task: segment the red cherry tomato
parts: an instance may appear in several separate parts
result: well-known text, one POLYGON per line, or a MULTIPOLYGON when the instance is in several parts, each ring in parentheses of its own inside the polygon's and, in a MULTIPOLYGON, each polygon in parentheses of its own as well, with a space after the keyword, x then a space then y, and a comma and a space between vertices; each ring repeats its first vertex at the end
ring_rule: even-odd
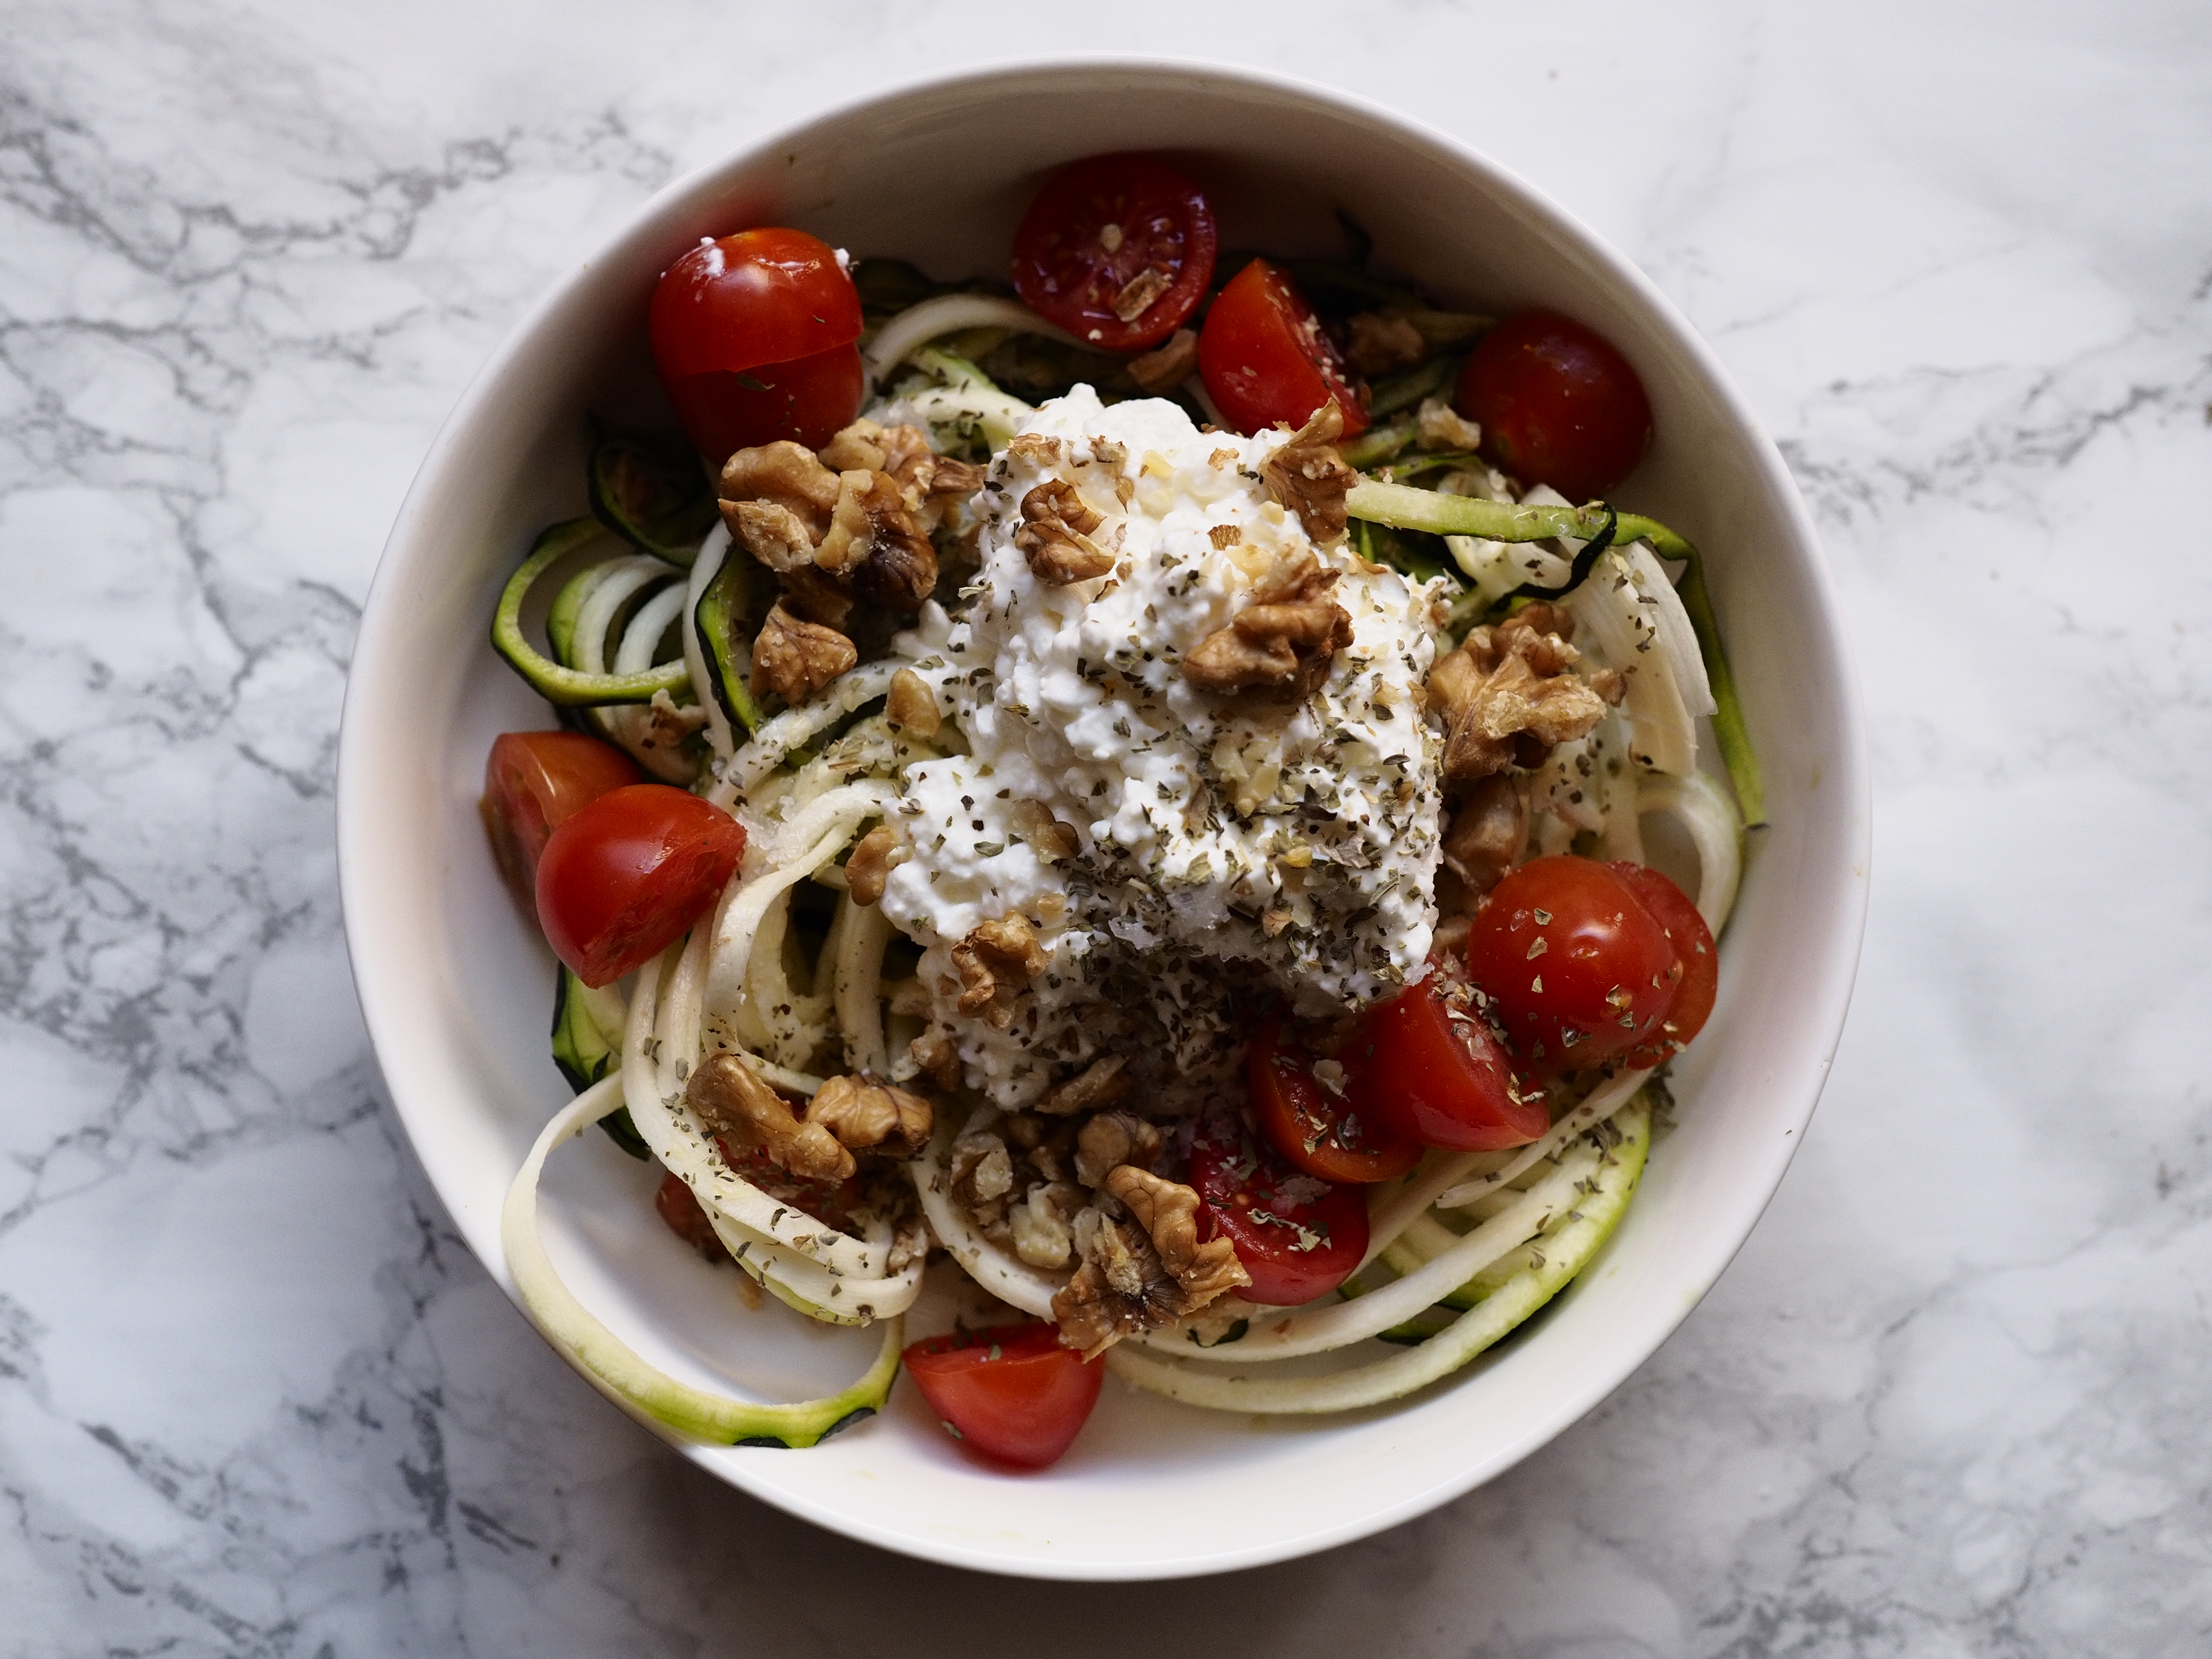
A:
POLYGON ((856 416, 864 386, 857 341, 863 325, 858 292, 830 246, 804 232, 770 227, 701 243, 678 258, 662 276, 653 295, 647 323, 657 368, 687 432, 702 452, 718 463, 735 449, 789 438, 817 449, 856 416))
POLYGON ((1011 271, 1018 293, 1030 308, 1090 344, 1106 351, 1137 351, 1164 340, 1192 315, 1211 283, 1218 246, 1214 216, 1202 193, 1188 179, 1147 156, 1121 154, 1093 157, 1068 167, 1048 181, 1025 213, 1013 240, 1011 271))
POLYGON ((1548 1074, 1601 1064, 1658 1036, 1685 972, 1667 931, 1615 868, 1589 859, 1562 855, 1535 860, 1509 873, 1492 891, 1471 927, 1468 947, 1469 970, 1490 999, 1512 1047, 1537 1070, 1548 1074))
POLYGON ((1307 1053, 1272 1019, 1255 1035, 1247 1049, 1246 1078, 1255 1116, 1264 1140, 1293 1168, 1326 1182, 1366 1184, 1394 1178, 1419 1161, 1420 1146, 1388 1133, 1371 1117, 1364 1117, 1352 1107, 1340 1059, 1331 1079, 1338 1085, 1333 1091, 1321 1080, 1331 1072, 1327 1063, 1307 1053))
POLYGON ((654 1207, 662 1220, 678 1238, 713 1262, 727 1259, 727 1254, 706 1212, 687 1183, 672 1171, 665 1171, 654 1195, 654 1207))
POLYGON ((495 739, 488 757, 481 813, 503 876, 525 902, 534 906, 534 877, 544 847, 553 830, 599 795, 641 780, 641 772, 630 757, 613 746, 582 734, 558 730, 504 733, 495 739))
POLYGON ((1365 1197, 1355 1186, 1334 1186, 1301 1172, 1229 1121, 1206 1124, 1192 1144, 1190 1180, 1203 1201, 1207 1237, 1227 1237, 1252 1282, 1244 1293, 1250 1301, 1273 1306, 1298 1306, 1333 1290, 1358 1268, 1370 1237, 1365 1197))
POLYGON ((1056 1327, 1042 1321, 960 1332, 918 1342, 903 1350, 903 1364, 940 1423, 967 1450, 1019 1468, 1042 1468, 1059 1459, 1080 1431, 1098 1398, 1104 1370, 1060 1345, 1056 1327))
POLYGON ((634 784, 601 795, 556 829, 540 855, 535 885, 541 926, 556 954, 591 988, 609 984, 653 958, 713 905, 744 855, 746 832, 730 815, 684 790, 660 784, 634 784))
POLYGON ((1692 902, 1672 881, 1654 868, 1627 862, 1614 862, 1609 866, 1629 886, 1655 921, 1661 925, 1683 967, 1683 976, 1656 1036, 1627 1054, 1625 1062, 1638 1069, 1655 1066, 1681 1050, 1698 1034, 1712 1011, 1717 991, 1717 955, 1711 933, 1692 902))
POLYGON ((1206 389, 1224 419, 1248 435, 1281 423, 1297 428, 1333 395, 1340 404, 1346 438, 1369 425, 1363 391, 1349 375, 1340 355, 1287 271, 1263 259, 1254 259, 1224 288, 1208 311, 1199 340, 1199 363, 1206 389))
POLYGON ((1644 387, 1633 368, 1607 340, 1585 326, 1556 313, 1534 309, 1505 319, 1477 342, 1462 370, 1455 401, 1460 413, 1481 424, 1484 454, 1524 481, 1546 483, 1577 502, 1608 494, 1632 471, 1651 441, 1652 416, 1644 387))
POLYGON ((1433 968, 1426 979, 1370 1011, 1346 1050, 1358 1057, 1352 1086, 1352 1098, 1389 1131, 1430 1146, 1458 1151, 1493 1150, 1525 1144, 1544 1133, 1551 1120, 1540 1091, 1516 1078, 1512 1060, 1486 1018, 1480 993, 1454 975, 1433 968))

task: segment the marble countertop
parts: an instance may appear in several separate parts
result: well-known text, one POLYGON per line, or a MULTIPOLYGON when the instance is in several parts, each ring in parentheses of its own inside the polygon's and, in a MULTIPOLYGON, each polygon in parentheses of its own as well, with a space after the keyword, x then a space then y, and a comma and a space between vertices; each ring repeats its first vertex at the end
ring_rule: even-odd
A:
POLYGON ((2211 1651, 2212 1100, 2197 1046, 2212 974, 2212 568, 2194 521, 2212 469, 2212 26, 2187 3, 1579 6, 1128 4, 1109 12, 932 4, 299 4, 16 0, 0 16, 0 1652, 216 1654, 1014 1652, 1659 1656, 2177 1655, 2211 1651), (710 1481, 605 1407, 532 1334, 457 1241, 384 1103, 344 963, 331 845, 334 732, 357 608, 415 465, 468 378, 540 288, 672 175, 827 101, 921 71, 1033 50, 1149 46, 1322 76, 1462 135, 1551 191, 1639 262, 1710 337, 1782 445, 1824 534, 1864 673, 1878 792, 1873 907, 1856 1008, 1813 1133, 1759 1232, 1682 1331, 1604 1407, 1501 1480, 1419 1522, 1304 1563, 1157 1589, 998 1583, 889 1557, 794 1523, 710 1481))

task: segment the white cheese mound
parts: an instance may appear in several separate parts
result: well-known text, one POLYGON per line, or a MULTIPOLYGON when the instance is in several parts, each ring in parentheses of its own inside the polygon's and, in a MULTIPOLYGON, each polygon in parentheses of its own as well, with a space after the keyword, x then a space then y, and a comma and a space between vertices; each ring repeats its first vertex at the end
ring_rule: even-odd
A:
POLYGON ((1273 987, 1310 1014, 1358 1007, 1399 988, 1425 960, 1437 917, 1432 895, 1439 847, 1439 741, 1423 716, 1419 687, 1434 655, 1436 600, 1430 590, 1338 548, 1322 551, 1354 632, 1320 691, 1297 708, 1207 693, 1184 680, 1180 659, 1242 609, 1252 584, 1311 544, 1297 518, 1271 499, 1260 470, 1287 435, 1201 434, 1174 403, 1138 399, 1105 407, 1085 386, 1030 416, 1022 432, 1065 441, 1000 453, 979 497, 981 565, 957 621, 933 606, 902 643, 964 736, 968 753, 910 767, 896 818, 912 853, 891 874, 882 908, 925 951, 920 972, 939 1028, 955 1041, 969 1083, 1000 1106, 1019 1107, 1101 1052, 1127 1053, 1141 1072, 1139 1104, 1167 1109, 1220 1089, 1244 1036, 1228 1000, 1231 988, 1273 987), (1115 573, 1057 589, 1037 581, 1014 539, 1024 495, 1057 476, 1105 519, 1091 539, 1119 556, 1115 573), (978 925, 1018 910, 1032 922, 1048 965, 1015 1000, 1010 1025, 960 1013, 951 949, 978 925), (1023 837, 1036 823, 1038 803, 1080 841, 1074 857, 1049 862, 1023 837))

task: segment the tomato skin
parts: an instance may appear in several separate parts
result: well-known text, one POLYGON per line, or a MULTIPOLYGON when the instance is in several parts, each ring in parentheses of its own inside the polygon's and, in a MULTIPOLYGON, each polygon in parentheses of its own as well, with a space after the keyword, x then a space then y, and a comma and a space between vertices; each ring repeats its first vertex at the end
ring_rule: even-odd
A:
POLYGON ((1505 319, 1479 340, 1463 367, 1454 402, 1460 413, 1481 424, 1484 455, 1526 482, 1547 483, 1577 502, 1604 495, 1620 484, 1638 465, 1651 441, 1652 419, 1648 397, 1636 371, 1607 340, 1573 319, 1545 310, 1529 310, 1505 319))
POLYGON ((1692 901, 1665 875, 1645 866, 1620 860, 1608 865, 1627 884, 1666 933, 1685 971, 1656 1036, 1625 1055, 1626 1065, 1640 1069, 1655 1066, 1681 1050, 1699 1033, 1713 1009, 1717 990, 1717 954, 1712 934, 1692 901))
POLYGON ((551 831, 600 794, 641 780, 641 773, 632 758, 611 744, 580 733, 559 730, 504 733, 495 738, 489 755, 480 810, 501 873, 520 898, 534 909, 534 881, 540 856, 551 831))
POLYGON ((858 292, 830 247, 803 231, 766 227, 702 243, 680 256, 661 276, 650 305, 648 328, 657 368, 687 432, 702 452, 718 463, 736 449, 787 437, 817 448, 857 414, 864 386, 857 342, 863 321, 858 292))
POLYGON ((1370 1228, 1365 1198, 1357 1187, 1316 1182, 1226 1120, 1206 1124, 1192 1144, 1190 1180, 1202 1201, 1206 1237, 1227 1237, 1252 1282, 1243 1293, 1249 1301, 1272 1306, 1299 1306, 1334 1289, 1357 1269, 1368 1248, 1370 1228), (1298 1192, 1300 1184, 1323 1188, 1317 1196, 1298 1192))
POLYGON ((1077 161, 1049 179, 1027 210, 1014 238, 1011 260, 1012 282, 1025 305, 1099 350, 1131 353, 1160 343, 1188 319, 1210 288, 1218 243, 1213 213, 1202 193, 1185 177, 1146 155, 1115 153, 1077 161), (1114 298, 1149 269, 1169 275, 1169 285, 1127 322, 1114 310, 1114 298))
POLYGON ((1389 1133, 1372 1117, 1363 1120, 1346 1095, 1332 1094, 1320 1081, 1314 1069, 1316 1061, 1285 1033, 1279 1021, 1270 1020, 1257 1032, 1246 1050, 1246 1079, 1254 1115, 1266 1143, 1292 1167, 1320 1180, 1340 1183, 1373 1183, 1401 1176, 1419 1160, 1420 1145, 1389 1133))
POLYGON ((1540 1136, 1549 1127, 1549 1113, 1540 1091, 1522 1085, 1505 1047, 1491 1030, 1472 988, 1433 968, 1427 978, 1370 1011, 1349 1047, 1361 1055, 1351 1085, 1354 1098, 1389 1131, 1426 1146, 1455 1151, 1487 1151, 1522 1145, 1540 1136))
POLYGON ((1023 1469, 1043 1468, 1063 1455, 1085 1425, 1098 1397, 1105 1370, 1060 1345, 1056 1327, 1042 1321, 959 1332, 914 1343, 902 1351, 903 1364, 936 1417, 967 1450, 990 1461, 1023 1469))
POLYGON ((1348 374, 1340 355, 1286 270, 1256 258, 1228 283, 1209 308, 1198 343, 1200 368, 1207 393, 1225 420, 1245 434, 1255 434, 1279 423, 1297 429, 1334 395, 1342 410, 1345 438, 1354 436, 1369 425, 1363 388, 1348 374))
POLYGON ((728 1259, 728 1252, 714 1229, 711 1219, 687 1183, 673 1172, 665 1170, 653 1198, 656 1212, 675 1237, 715 1264, 728 1259))
POLYGON ((552 832, 539 859, 535 887, 541 926, 557 956, 593 988, 611 983, 656 956, 713 905, 744 855, 746 832, 730 815, 685 791, 662 784, 640 783, 620 787, 592 801, 552 832))
POLYGON ((1604 1063, 1657 1036, 1685 973, 1667 932, 1614 868, 1588 858, 1562 855, 1535 860, 1508 873, 1490 895, 1471 927, 1468 945, 1468 969, 1490 998, 1515 1051, 1541 1073, 1551 1074, 1604 1063))

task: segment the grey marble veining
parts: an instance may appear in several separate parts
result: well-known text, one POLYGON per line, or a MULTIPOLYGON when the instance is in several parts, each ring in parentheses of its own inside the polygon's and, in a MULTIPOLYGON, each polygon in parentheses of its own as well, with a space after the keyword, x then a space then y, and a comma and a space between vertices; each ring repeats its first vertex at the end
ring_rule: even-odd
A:
POLYGON ((15 3, 0 10, 0 1652, 145 1654, 1104 1652, 1582 1656, 2195 1655, 2212 1651, 2212 1106, 2202 1053, 2212 910, 2212 569, 2196 528, 2212 471, 2212 20, 2194 4, 1578 7, 1134 4, 1105 12, 951 6, 326 6, 15 3), (1212 54, 1320 76, 1460 132, 1555 193, 1639 261, 1711 338, 1780 441, 1819 518, 1861 653, 1879 789, 1874 908, 1854 1019, 1807 1147, 1744 1255, 1674 1340, 1601 1411, 1507 1476, 1427 1520, 1303 1564, 1152 1589, 987 1581, 878 1554, 787 1521, 693 1472, 596 1400, 527 1329, 454 1238, 383 1105, 343 964, 331 846, 333 734, 357 606, 415 464, 471 373, 549 278, 675 173, 820 104, 918 71, 1029 50, 1103 47, 1212 54))

